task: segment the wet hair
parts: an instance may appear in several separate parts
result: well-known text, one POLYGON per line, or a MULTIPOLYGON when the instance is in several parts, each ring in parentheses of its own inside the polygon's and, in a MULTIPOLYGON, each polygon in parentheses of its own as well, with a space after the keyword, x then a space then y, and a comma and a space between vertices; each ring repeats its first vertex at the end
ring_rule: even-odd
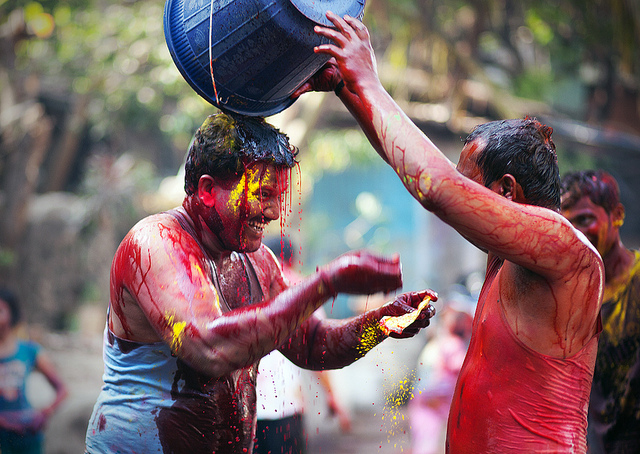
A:
POLYGON ((220 113, 208 117, 197 131, 189 149, 185 167, 185 192, 190 195, 195 193, 201 176, 206 174, 223 178, 239 177, 243 175, 246 166, 252 162, 265 162, 276 166, 291 168, 296 164, 297 148, 290 145, 288 137, 269 124, 262 117, 250 117, 232 114, 220 113))
POLYGON ((581 198, 587 195, 594 204, 602 207, 607 213, 611 213, 620 203, 620 195, 618 183, 613 176, 602 170, 584 170, 582 171, 570 172, 564 175, 561 182, 561 188, 563 200, 562 203, 563 208, 569 208, 581 198))
POLYGON ((542 124, 535 118, 527 117, 523 119, 504 120, 486 123, 478 126, 467 137, 465 145, 479 139, 484 143, 484 147, 477 156, 477 162, 484 179, 483 184, 487 187, 507 174, 511 174, 521 186, 528 203, 556 210, 560 209, 560 180, 555 145, 551 138, 552 128, 542 124))
POLYGON ((21 319, 21 312, 18 298, 16 294, 9 289, 5 287, 0 287, 0 299, 6 302, 8 306, 10 311, 11 317, 10 325, 13 327, 17 325, 21 319))

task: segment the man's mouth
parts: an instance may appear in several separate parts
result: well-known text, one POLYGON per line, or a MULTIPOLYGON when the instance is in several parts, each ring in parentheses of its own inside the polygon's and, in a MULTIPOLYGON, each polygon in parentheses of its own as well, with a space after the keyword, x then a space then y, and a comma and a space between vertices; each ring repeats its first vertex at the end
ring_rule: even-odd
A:
POLYGON ((262 234, 267 225, 267 223, 259 221, 254 220, 248 222, 247 225, 253 229, 262 234))

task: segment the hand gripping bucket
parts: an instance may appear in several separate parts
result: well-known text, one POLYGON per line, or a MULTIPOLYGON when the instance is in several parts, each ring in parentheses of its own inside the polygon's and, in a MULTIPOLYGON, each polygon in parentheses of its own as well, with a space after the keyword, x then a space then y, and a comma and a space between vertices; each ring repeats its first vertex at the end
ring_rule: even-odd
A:
POLYGON ((316 24, 334 26, 325 18, 326 11, 330 10, 341 16, 347 14, 361 19, 366 0, 166 0, 164 18, 165 39, 174 62, 184 78, 199 95, 220 109, 251 116, 268 116, 282 111, 294 102, 289 96, 303 83, 326 63, 328 55, 314 54, 313 47, 329 40, 317 36, 313 30, 316 24))

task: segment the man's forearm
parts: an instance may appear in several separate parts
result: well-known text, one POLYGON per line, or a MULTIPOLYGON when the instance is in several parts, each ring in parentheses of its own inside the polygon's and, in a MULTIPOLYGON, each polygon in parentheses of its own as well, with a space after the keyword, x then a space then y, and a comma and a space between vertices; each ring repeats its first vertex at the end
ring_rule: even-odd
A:
POLYGON ((234 359, 230 369, 243 367, 256 361, 283 343, 314 311, 335 294, 328 277, 323 273, 316 273, 284 291, 269 301, 230 312, 208 324, 207 328, 209 343, 218 355, 234 359), (225 355, 225 351, 232 351, 232 354, 225 355))
POLYGON ((424 204, 431 204, 429 192, 434 184, 440 177, 439 171, 452 172, 453 165, 418 127, 413 123, 381 85, 377 86, 370 84, 358 88, 355 94, 344 87, 339 96, 345 106, 354 117, 376 151, 396 172, 409 192, 419 201, 424 204))
POLYGON ((361 358, 387 337, 379 326, 380 316, 377 309, 358 316, 343 320, 322 319, 315 328, 315 333, 312 329, 308 334, 309 352, 308 362, 304 367, 314 370, 335 369, 344 367, 361 358))

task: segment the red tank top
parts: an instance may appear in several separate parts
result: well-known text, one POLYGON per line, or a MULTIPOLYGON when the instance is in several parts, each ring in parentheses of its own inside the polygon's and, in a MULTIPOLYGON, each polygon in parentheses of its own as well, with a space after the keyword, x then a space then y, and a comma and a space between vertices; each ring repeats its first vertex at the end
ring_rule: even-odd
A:
POLYGON ((516 337, 507 322, 499 298, 497 277, 501 262, 494 262, 490 265, 475 315, 472 339, 458 380, 449 416, 447 435, 447 452, 452 454, 509 453, 586 453, 587 410, 597 348, 597 334, 578 353, 569 358, 561 359, 543 355, 529 348, 516 337))

